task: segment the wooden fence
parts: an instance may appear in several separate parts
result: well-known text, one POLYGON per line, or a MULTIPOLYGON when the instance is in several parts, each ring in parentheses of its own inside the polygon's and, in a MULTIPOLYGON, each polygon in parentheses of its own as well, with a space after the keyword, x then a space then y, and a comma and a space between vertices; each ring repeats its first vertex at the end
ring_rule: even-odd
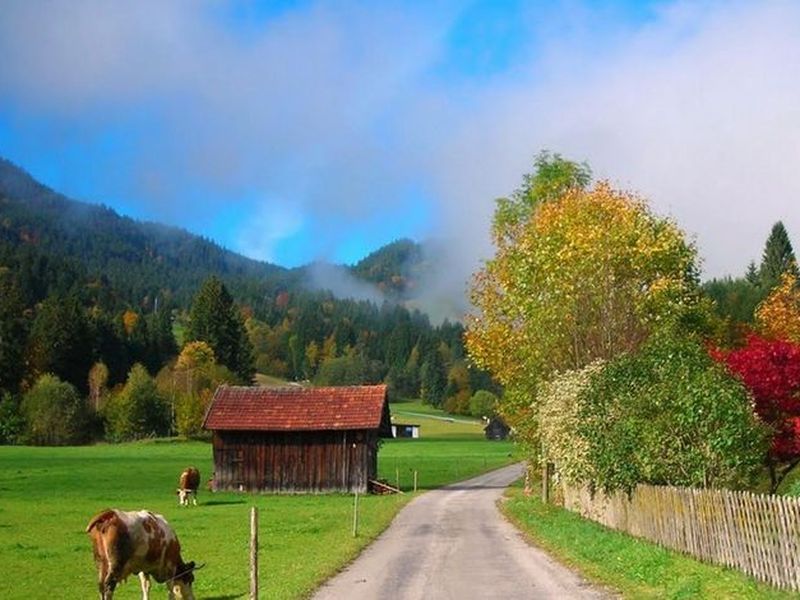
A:
POLYGON ((600 492, 592 496, 587 490, 564 486, 564 504, 566 508, 607 526, 688 554, 703 560, 741 570, 759 580, 784 589, 800 591, 800 498, 761 495, 723 490, 707 490, 639 485, 630 497, 623 492, 608 496, 600 492))

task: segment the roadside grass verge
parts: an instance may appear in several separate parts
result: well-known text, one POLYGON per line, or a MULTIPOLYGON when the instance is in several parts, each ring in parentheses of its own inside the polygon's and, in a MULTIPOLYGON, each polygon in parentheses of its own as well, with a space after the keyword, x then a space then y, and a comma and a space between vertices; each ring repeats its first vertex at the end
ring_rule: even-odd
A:
POLYGON ((624 598, 663 598, 678 599, 699 598, 776 599, 799 598, 800 595, 781 591, 759 583, 743 574, 726 568, 705 564, 678 553, 606 528, 559 507, 542 504, 538 497, 524 497, 519 485, 510 489, 501 507, 502 512, 534 543, 552 555, 556 560, 577 570, 589 580, 621 593, 624 598))
MULTIPOLYGON (((9 576, 0 578, 0 599, 37 598, 82 599, 96 597, 96 574, 89 540, 83 529, 94 514, 107 507, 135 510, 145 508, 164 515, 179 535, 185 559, 208 563, 197 575, 194 589, 198 600, 246 598, 248 590, 249 508, 256 505, 260 512, 260 597, 288 599, 308 597, 316 587, 343 567, 388 526, 394 516, 414 495, 366 496, 359 499, 359 536, 352 537, 353 496, 344 494, 312 495, 257 495, 208 492, 201 488, 197 507, 178 507, 175 492, 177 477, 184 466, 197 465, 205 482, 212 470, 211 447, 207 442, 154 441, 150 442, 58 448, 0 447, 0 564, 9 576)), ((511 444, 486 441, 478 434, 462 439, 387 440, 379 453, 379 476, 393 482, 400 470, 402 487, 407 490, 413 485, 412 470, 418 470, 421 490, 451 483, 512 462, 511 444)), ((136 577, 119 587, 114 597, 122 600, 142 597, 136 577)), ((164 587, 153 588, 154 597, 164 596, 164 587)))

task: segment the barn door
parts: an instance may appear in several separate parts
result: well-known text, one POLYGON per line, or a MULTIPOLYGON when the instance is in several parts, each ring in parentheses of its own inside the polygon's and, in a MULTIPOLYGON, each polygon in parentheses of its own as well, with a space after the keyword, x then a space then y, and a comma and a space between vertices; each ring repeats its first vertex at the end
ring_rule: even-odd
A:
POLYGON ((244 460, 242 449, 234 448, 227 448, 222 450, 222 457, 227 476, 227 485, 228 489, 237 490, 244 489, 243 486, 245 485, 243 464, 244 460))

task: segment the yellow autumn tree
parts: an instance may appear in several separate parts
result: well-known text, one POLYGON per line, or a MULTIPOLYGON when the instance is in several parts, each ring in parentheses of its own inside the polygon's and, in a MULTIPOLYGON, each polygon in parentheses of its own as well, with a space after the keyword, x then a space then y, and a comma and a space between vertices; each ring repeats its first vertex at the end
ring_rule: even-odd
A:
POLYGON ((781 277, 780 284, 774 288, 768 297, 757 307, 755 318, 757 331, 766 337, 788 341, 800 344, 800 290, 797 277, 791 269, 784 272, 781 277))
POLYGON ((193 437, 202 433, 202 420, 218 383, 218 372, 222 368, 217 365, 213 349, 206 342, 195 341, 185 344, 176 362, 171 381, 175 428, 180 436, 193 437))
POLYGON ((497 253, 474 278, 470 297, 477 311, 468 318, 466 340, 468 352, 477 365, 488 370, 507 387, 500 410, 519 429, 525 420, 535 420, 536 408, 532 405, 538 386, 557 371, 580 369, 598 359, 606 360, 639 347, 653 329, 666 324, 693 326, 702 321, 707 309, 697 290, 696 251, 673 221, 653 215, 642 198, 600 182, 590 189, 575 185, 562 188, 562 195, 533 203, 524 219, 504 223, 501 203, 492 230, 497 253))
POLYGON ((126 310, 122 316, 122 320, 125 333, 129 336, 133 333, 139 321, 139 315, 134 311, 130 310, 126 310))

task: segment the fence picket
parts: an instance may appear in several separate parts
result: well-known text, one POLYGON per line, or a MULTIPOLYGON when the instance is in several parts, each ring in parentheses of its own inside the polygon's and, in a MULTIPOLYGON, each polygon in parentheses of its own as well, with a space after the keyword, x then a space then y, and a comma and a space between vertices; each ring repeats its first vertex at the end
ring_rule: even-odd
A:
POLYGON ((781 588, 800 591, 800 498, 757 495, 748 492, 639 485, 630 496, 624 493, 605 494, 598 490, 593 496, 585 489, 565 487, 564 494, 566 507, 604 525, 654 542, 666 547, 692 555, 700 559, 740 570, 759 580, 781 588))
MULTIPOLYGON (((786 512, 784 499, 781 497, 776 498, 778 511, 776 518, 778 523, 781 558, 781 572, 790 573, 793 569, 793 564, 791 559, 791 555, 789 547, 789 537, 786 512)), ((793 583, 790 577, 782 587, 792 587, 793 583)))

